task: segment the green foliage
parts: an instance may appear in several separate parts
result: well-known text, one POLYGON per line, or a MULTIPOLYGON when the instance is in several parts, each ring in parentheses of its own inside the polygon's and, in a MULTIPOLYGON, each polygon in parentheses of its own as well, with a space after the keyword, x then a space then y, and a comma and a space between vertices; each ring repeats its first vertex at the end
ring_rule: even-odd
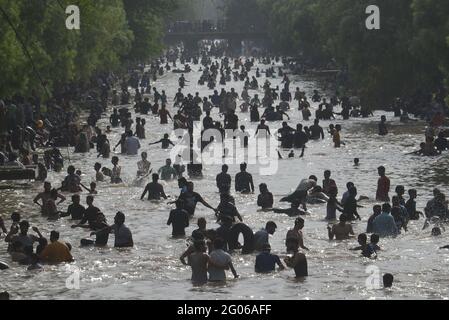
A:
POLYGON ((81 30, 67 30, 65 24, 67 16, 65 10, 68 5, 74 4, 72 0, 45 1, 41 0, 0 0, 0 6, 6 13, 9 20, 18 33, 18 37, 4 15, 0 13, 0 96, 11 96, 17 93, 28 94, 34 89, 42 94, 43 90, 38 74, 51 92, 65 84, 73 82, 87 83, 93 75, 103 72, 118 70, 129 61, 143 61, 159 53, 163 47, 161 41, 164 30, 164 20, 177 5, 177 0, 78 0, 75 4, 80 7, 81 30), (35 71, 18 38, 22 40, 36 67, 35 71))
MULTIPOLYGON (((442 84, 444 79, 449 86, 449 1, 439 0, 313 0, 257 0, 258 9, 252 11, 259 14, 260 21, 267 17, 269 34, 276 49, 286 54, 301 56, 319 66, 333 59, 342 70, 347 70, 349 77, 345 88, 352 93, 360 95, 367 106, 375 108, 384 106, 397 96, 412 94, 418 90, 432 91, 442 84), (367 16, 365 10, 368 5, 376 5, 380 8, 381 30, 367 30, 365 24, 367 16)), ((229 16, 238 10, 228 11, 229 16)), ((244 1, 229 1, 237 3, 244 1)), ((239 6, 244 11, 244 6, 239 6)))

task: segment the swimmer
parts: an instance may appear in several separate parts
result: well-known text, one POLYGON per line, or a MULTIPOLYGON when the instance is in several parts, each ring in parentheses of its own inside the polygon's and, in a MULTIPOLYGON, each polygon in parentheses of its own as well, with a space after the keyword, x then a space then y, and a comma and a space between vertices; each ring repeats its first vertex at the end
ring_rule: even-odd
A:
MULTIPOLYGON (((207 270, 212 264, 209 256, 206 252, 206 247, 205 243, 203 238, 203 240, 196 240, 193 245, 193 251, 185 255, 181 256, 181 261, 184 265, 188 265, 192 267, 192 272, 191 281, 194 286, 201 286, 207 283, 208 279, 207 270), (188 258, 188 262, 185 261, 186 256, 188 258)), ((219 267, 218 265, 215 267, 219 267)))
POLYGON ((367 235, 365 234, 360 234, 358 237, 358 242, 360 246, 353 248, 349 249, 352 251, 361 251, 363 256, 367 258, 371 258, 375 256, 375 252, 372 245, 369 245, 367 242, 367 235))
POLYGON ((305 254, 299 252, 299 241, 296 239, 289 239, 292 255, 291 257, 285 257, 284 261, 288 267, 294 269, 296 278, 300 278, 309 276, 308 275, 308 271, 307 260, 305 254))
POLYGON ((98 236, 99 234, 108 233, 114 233, 115 237, 115 241, 114 246, 116 248, 129 248, 134 247, 134 243, 131 231, 125 224, 125 216, 122 212, 118 212, 114 219, 114 224, 96 232, 92 232, 90 236, 94 235, 98 236))
POLYGON ((267 184, 263 183, 259 185, 260 194, 258 195, 257 205, 263 209, 261 210, 270 210, 273 206, 274 201, 273 199, 273 195, 268 189, 267 184))
POLYGON ((345 240, 347 240, 355 236, 353 229, 351 224, 347 224, 347 218, 345 214, 341 214, 339 218, 340 223, 336 224, 335 224, 331 227, 329 226, 327 227, 328 231, 328 235, 330 240, 333 240, 334 238, 338 241, 345 240))
POLYGON ((73 257, 70 252, 69 248, 65 242, 59 241, 60 234, 56 231, 52 231, 50 234, 50 244, 46 246, 44 250, 41 252, 40 257, 41 261, 46 262, 50 264, 57 264, 65 262, 69 263, 70 262, 74 261, 73 257))
POLYGON ((224 241, 218 237, 214 242, 213 245, 214 250, 210 254, 210 264, 208 269, 209 277, 209 282, 222 282, 226 281, 226 275, 225 271, 230 269, 236 279, 240 277, 239 276, 236 271, 233 265, 231 256, 223 250, 224 246, 224 241))
POLYGON ((159 143, 163 144, 162 145, 162 149, 168 149, 171 144, 174 148, 175 144, 169 139, 169 135, 168 134, 164 134, 164 137, 160 140, 156 142, 148 144, 151 146, 151 145, 155 145, 159 143))
POLYGON ((171 159, 166 159, 166 165, 162 167, 158 170, 158 174, 160 174, 160 176, 161 180, 165 181, 169 181, 175 179, 177 176, 177 172, 172 165, 172 163, 171 159))
POLYGON ((94 168, 96 174, 95 178, 97 182, 104 182, 104 174, 101 172, 102 166, 100 163, 95 163, 94 168))
POLYGON ((153 174, 152 177, 152 182, 147 185, 142 195, 141 194, 141 199, 142 201, 147 193, 148 193, 148 200, 159 200, 162 198, 166 199, 168 198, 165 193, 164 190, 163 186, 159 183, 158 184, 159 179, 159 175, 157 174, 153 174))
POLYGON ((152 171, 151 169, 150 171, 151 166, 151 162, 148 161, 147 158, 148 157, 147 152, 142 152, 141 156, 141 160, 137 163, 138 170, 137 173, 137 177, 141 177, 149 175, 152 171))
POLYGON ((303 211, 304 210, 299 209, 300 205, 300 203, 296 201, 295 201, 291 203, 291 207, 287 209, 275 208, 271 209, 274 213, 285 214, 286 214, 291 217, 294 217, 302 215, 307 215, 307 212, 303 211))
POLYGON ((265 245, 269 244, 269 236, 274 234, 277 228, 276 222, 270 221, 268 223, 267 221, 265 228, 262 229, 258 231, 254 234, 254 247, 256 251, 263 251, 265 245))
POLYGON ((238 192, 245 194, 250 193, 254 193, 254 186, 253 179, 252 175, 247 172, 247 164, 243 162, 240 166, 240 172, 236 174, 235 181, 235 191, 238 192))
POLYGON ((119 184, 123 182, 120 176, 121 174, 121 168, 118 164, 119 162, 119 158, 116 156, 114 156, 111 161, 113 165, 113 168, 111 172, 111 184, 119 184))
POLYGON ((395 277, 391 274, 388 273, 383 276, 383 280, 384 288, 391 288, 393 284, 394 278, 395 277))
POLYGON ((90 184, 90 188, 88 188, 81 183, 79 184, 88 192, 89 192, 90 195, 97 195, 98 193, 97 189, 96 191, 97 184, 95 182, 91 182, 90 184))
POLYGON ((173 238, 181 237, 185 237, 186 233, 185 232, 185 228, 189 227, 189 216, 187 211, 182 208, 183 206, 182 201, 178 200, 174 203, 176 203, 176 209, 172 210, 171 210, 167 223, 168 226, 172 225, 172 234, 173 238))
POLYGON ((279 256, 271 254, 271 247, 269 243, 265 243, 262 247, 261 253, 259 253, 256 257, 255 268, 255 272, 258 273, 270 273, 275 271, 276 264, 277 264, 279 268, 279 272, 285 269, 285 267, 280 260, 279 256))
POLYGON ((187 210, 188 214, 189 212, 190 217, 194 216, 196 208, 196 206, 198 202, 202 204, 206 207, 212 210, 216 213, 218 213, 218 209, 214 208, 210 205, 203 199, 201 195, 194 191, 194 183, 192 182, 188 182, 186 186, 187 187, 185 192, 181 193, 181 194, 178 199, 183 201, 183 209, 187 210))
MULTIPOLYGON (((41 207, 41 211, 44 215, 44 208, 47 201, 51 199, 51 196, 52 186, 50 182, 45 182, 44 185, 44 192, 40 193, 34 198, 33 202, 41 207), (39 200, 43 201, 41 202, 43 203, 39 203, 39 200)), ((57 196, 60 200, 57 204, 57 205, 65 201, 67 199, 63 195, 58 193, 57 196)))
POLYGON ((384 166, 380 166, 378 169, 378 173, 380 177, 378 180, 378 182, 376 194, 376 199, 377 201, 388 202, 390 201, 389 195, 390 187, 390 180, 386 175, 386 170, 384 166))
POLYGON ((72 204, 70 204, 66 213, 62 213, 61 212, 60 217, 66 217, 70 216, 72 220, 81 220, 84 216, 85 211, 85 207, 80 204, 80 194, 76 194, 72 196, 72 204))
POLYGON ((299 217, 295 221, 295 223, 294 228, 288 231, 286 236, 286 240, 287 252, 293 251, 292 250, 292 249, 289 245, 289 241, 293 239, 298 242, 298 246, 303 249, 309 251, 309 249, 308 248, 304 246, 303 240, 303 236, 302 229, 304 228, 305 220, 299 217))

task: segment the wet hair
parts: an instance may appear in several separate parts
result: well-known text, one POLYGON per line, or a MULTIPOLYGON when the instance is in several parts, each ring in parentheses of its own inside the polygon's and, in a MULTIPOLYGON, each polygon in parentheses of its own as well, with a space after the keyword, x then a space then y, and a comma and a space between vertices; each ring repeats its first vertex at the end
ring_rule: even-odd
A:
POLYGON ((384 203, 382 206, 382 211, 385 212, 389 212, 387 213, 391 212, 391 205, 388 203, 384 203))
POLYGON ((51 231, 50 235, 50 239, 55 241, 59 240, 60 235, 58 231, 51 231))
POLYGON ((374 244, 377 244, 379 242, 380 238, 378 234, 373 233, 370 238, 370 242, 374 244))
POLYGON ((393 284, 394 278, 395 277, 391 274, 388 273, 383 276, 383 283, 385 288, 391 288, 393 284))
POLYGON ((11 220, 14 222, 19 222, 21 218, 20 214, 17 212, 13 212, 11 215, 11 220))
POLYGON ((431 236, 440 236, 441 234, 441 229, 438 227, 434 227, 432 230, 431 234, 433 235, 431 236))
POLYGON ((309 180, 313 180, 317 182, 318 180, 318 179, 315 175, 311 175, 309 178, 309 180))
POLYGON ((361 244, 362 243, 366 243, 367 241, 367 235, 364 233, 360 234, 359 233, 358 240, 361 244))
POLYGON ((266 229, 272 228, 277 229, 277 226, 275 222, 274 221, 270 221, 266 223, 266 229))
POLYGON ((124 223, 125 221, 125 215, 124 213, 119 211, 118 213, 117 211, 116 218, 119 219, 124 223))
POLYGON ((80 195, 78 194, 74 194, 74 196, 73 194, 71 198, 73 203, 74 202, 78 199, 79 201, 80 199, 80 195))
POLYGON ((395 192, 399 194, 399 193, 403 193, 401 194, 405 193, 405 189, 403 185, 398 185, 397 187, 396 185, 395 192))
POLYGON ((304 225, 305 221, 303 218, 299 217, 295 220, 295 226, 300 225, 304 225))
POLYGON ((356 185, 352 182, 347 182, 346 186, 348 190, 352 187, 353 187, 356 185))
POLYGON ((410 189, 409 188, 408 193, 411 197, 412 194, 415 195, 417 194, 417 190, 415 189, 410 189))
POLYGON ((24 228, 29 228, 30 226, 29 222, 26 220, 22 220, 19 224, 19 226, 21 229, 24 228))
POLYGON ((353 186, 354 187, 350 187, 348 190, 350 195, 356 195, 357 193, 357 188, 353 186))
POLYGON ((86 201, 90 201, 93 202, 94 201, 94 197, 92 195, 88 195, 86 198, 86 201))

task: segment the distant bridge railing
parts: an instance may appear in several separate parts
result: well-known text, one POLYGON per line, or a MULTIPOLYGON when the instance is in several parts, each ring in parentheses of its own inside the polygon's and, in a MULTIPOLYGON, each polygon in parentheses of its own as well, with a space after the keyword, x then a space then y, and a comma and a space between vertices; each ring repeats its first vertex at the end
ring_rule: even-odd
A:
POLYGON ((206 35, 206 36, 215 34, 218 35, 241 34, 253 34, 258 35, 265 34, 265 31, 259 30, 254 26, 249 26, 246 28, 239 28, 234 26, 230 26, 226 20, 213 21, 209 20, 205 20, 201 21, 179 21, 172 23, 167 26, 166 35, 190 35, 188 34, 206 35))

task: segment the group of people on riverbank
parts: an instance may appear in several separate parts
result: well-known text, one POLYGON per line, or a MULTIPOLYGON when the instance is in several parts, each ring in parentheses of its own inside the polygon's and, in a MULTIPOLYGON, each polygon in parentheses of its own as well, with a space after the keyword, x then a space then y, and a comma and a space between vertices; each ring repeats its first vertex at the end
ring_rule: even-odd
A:
MULTIPOLYGON (((296 100, 305 122, 312 116, 309 100, 319 104, 313 125, 308 127, 298 123, 294 129, 285 121, 276 133, 282 149, 300 149, 303 157, 307 142, 325 140, 325 131, 320 125, 320 120, 335 120, 337 114, 345 121, 351 117, 367 117, 371 114, 353 98, 334 96, 328 102, 316 89, 310 98, 298 88, 294 93, 290 92, 290 80, 281 67, 277 73, 271 63, 281 59, 266 57, 262 58, 269 66, 265 74, 271 78, 282 78, 283 89, 273 88, 268 78, 261 88, 258 81, 262 72, 257 69, 255 77, 249 76, 254 70, 255 59, 222 59, 213 62, 208 51, 194 58, 183 52, 181 63, 202 63, 203 72, 200 85, 208 85, 214 94, 205 98, 191 92, 185 96, 181 87, 173 100, 174 106, 169 105, 165 91, 151 84, 151 80, 169 70, 172 57, 164 57, 142 72, 132 71, 127 79, 121 83, 121 94, 113 89, 114 81, 109 78, 102 78, 98 96, 92 93, 87 124, 79 129, 74 122, 80 117, 76 114, 64 112, 71 109, 69 102, 62 108, 48 109, 46 113, 30 112, 29 104, 37 106, 36 99, 21 103, 19 98, 0 103, 0 111, 8 119, 5 140, 0 145, 4 164, 39 165, 40 181, 46 181, 47 171, 62 171, 65 160, 58 148, 72 146, 77 153, 86 153, 95 148, 98 157, 111 158, 112 168, 103 167, 99 162, 94 164, 96 182, 104 182, 106 175, 112 184, 124 184, 118 155, 110 156, 119 147, 122 155, 135 156, 139 154, 147 135, 145 118, 150 113, 166 125, 172 120, 174 129, 184 129, 192 134, 195 121, 201 121, 203 137, 209 128, 217 130, 224 139, 229 129, 242 138, 242 148, 248 147, 248 135, 238 116, 249 113, 251 122, 259 123, 255 136, 272 134, 267 123, 290 120, 291 103, 296 100), (234 90, 215 90, 216 84, 223 85, 233 81, 244 82, 244 89, 240 95, 234 90), (114 107, 106 128, 98 128, 97 123, 105 114, 109 105, 114 107), (120 128, 124 131, 119 141, 112 145, 108 137, 111 132, 120 128), (48 146, 41 161, 33 151, 48 146), (23 155, 14 157, 16 150, 34 158, 29 163, 23 155), (223 120, 214 120, 211 115, 216 108, 223 120), (261 89, 264 93, 260 101, 258 93, 261 89), (342 112, 335 112, 340 105, 342 112), (132 109, 136 116, 134 122, 132 109)), ((192 267, 192 280, 195 285, 226 280, 226 270, 230 270, 237 279, 238 275, 230 253, 239 250, 246 255, 257 252, 255 270, 259 274, 286 268, 277 254, 272 254, 269 238, 278 229, 274 221, 267 222, 265 228, 256 232, 244 223, 231 192, 232 179, 228 172, 229 167, 225 165, 215 179, 221 200, 215 208, 194 189, 194 182, 188 181, 184 174, 193 180, 202 177, 202 164, 191 162, 184 166, 183 155, 179 155, 172 166, 171 158, 154 174, 147 153, 143 151, 134 183, 143 183, 151 175, 152 182, 145 185, 141 198, 159 202, 169 198, 159 180, 172 181, 177 179, 180 191, 179 196, 173 198, 175 207, 169 214, 167 225, 171 225, 173 237, 185 237, 187 228, 195 215, 196 205, 200 203, 214 212, 219 228, 207 230, 205 218, 198 218, 198 229, 191 234, 189 248, 181 257, 181 262, 192 267), (237 238, 242 234, 245 242, 241 245, 237 238)), ((290 255, 283 259, 286 266, 292 268, 298 278, 309 276, 302 230, 308 213, 307 204, 326 204, 327 234, 330 240, 348 240, 355 237, 351 222, 362 219, 357 210, 366 197, 359 197, 355 183, 347 182, 347 189, 339 202, 337 182, 331 178, 331 173, 328 169, 320 186, 316 175, 302 180, 294 192, 279 201, 290 203, 291 208, 274 208, 275 200, 266 183, 260 182, 256 204, 262 210, 295 217, 295 224, 285 237, 286 252, 290 255), (337 223, 337 211, 341 212, 337 223)), ((132 232, 125 224, 125 213, 117 212, 113 224, 108 225, 104 212, 93 205, 96 192, 96 183, 85 186, 81 180, 82 173, 73 165, 68 165, 66 177, 59 188, 53 188, 49 182, 44 182, 44 191, 35 197, 34 201, 41 209, 42 215, 51 220, 69 217, 76 222, 71 227, 91 230, 92 239, 79 239, 82 247, 107 245, 110 232, 115 234, 115 248, 129 248, 134 246, 132 232), (63 213, 57 207, 67 199, 64 193, 72 194, 72 202, 63 213), (80 192, 87 190, 86 207, 81 204, 80 192)), ((374 259, 382 249, 378 245, 380 238, 396 236, 407 229, 408 223, 425 215, 427 225, 448 219, 448 204, 441 190, 434 190, 434 198, 430 200, 422 214, 416 208, 417 190, 408 189, 409 199, 404 200, 405 186, 397 186, 390 203, 390 182, 384 167, 378 167, 379 178, 373 215, 369 217, 366 233, 370 235, 370 243, 366 234, 359 235, 356 250, 364 257, 374 259)), ((4 220, 0 218, 0 231, 6 234, 5 240, 12 260, 33 270, 41 268, 41 263, 61 263, 74 261, 71 244, 61 240, 59 231, 52 231, 48 241, 36 227, 31 228, 37 235, 29 234, 30 223, 18 213, 13 213, 9 231, 4 220)), ((255 193, 255 184, 246 164, 242 162, 239 173, 234 178, 235 192, 249 194, 255 193)), ((328 130, 336 149, 344 144, 341 138, 342 125, 331 124, 328 130)), ((440 107, 430 120, 433 126, 447 109, 438 95, 434 100, 440 107)), ((160 144, 163 151, 176 144, 165 134, 160 140, 149 145, 160 144)), ((434 142, 428 132, 429 143, 445 150, 449 148, 443 136, 434 142)), ((385 116, 379 125, 379 135, 389 135, 385 116)), ((203 153, 215 139, 211 139, 200 146, 203 153)), ((193 135, 191 134, 187 145, 193 146, 193 135)), ((186 84, 182 74, 179 84, 186 84)), ((403 111, 400 121, 406 121, 403 111)), ((408 109, 400 104, 399 110, 408 109)), ((288 156, 294 158, 294 150, 288 156)), ((228 156, 225 149, 222 157, 228 156)))

